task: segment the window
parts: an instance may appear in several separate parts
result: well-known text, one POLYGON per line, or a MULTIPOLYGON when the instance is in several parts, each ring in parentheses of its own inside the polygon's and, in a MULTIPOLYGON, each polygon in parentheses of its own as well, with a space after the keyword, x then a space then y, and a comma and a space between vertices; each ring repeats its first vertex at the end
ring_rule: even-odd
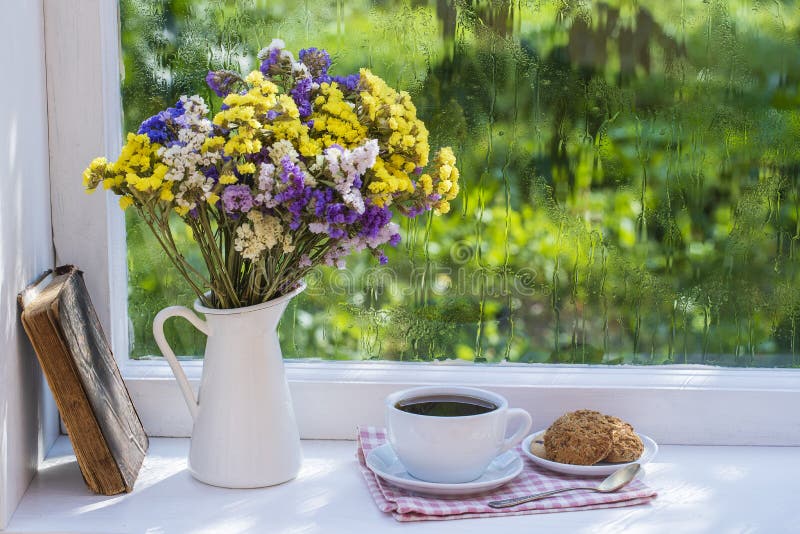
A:
MULTIPOLYGON (((383 268, 366 255, 350 258, 347 271, 322 268, 309 281, 309 290, 291 304, 280 329, 287 358, 426 360, 456 358, 468 361, 633 364, 693 363, 759 367, 800 367, 800 263, 800 180, 797 169, 800 115, 796 106, 800 53, 793 30, 799 16, 774 4, 744 10, 724 3, 645 2, 637 5, 492 2, 283 2, 201 2, 122 0, 121 9, 125 77, 122 88, 126 130, 134 130, 143 119, 173 104, 181 94, 200 93, 217 109, 220 102, 203 83, 208 69, 250 70, 256 66, 255 52, 273 37, 283 38, 292 49, 318 45, 332 51, 336 74, 349 74, 364 64, 413 95, 435 144, 456 145, 462 171, 463 193, 449 216, 405 222, 403 244, 383 268)), ((159 308, 195 298, 174 272, 145 227, 132 212, 128 217, 129 313, 133 327, 132 358, 158 354, 148 325, 159 308)), ((183 354, 202 354, 202 336, 178 320, 171 335, 183 354)))
MULTIPOLYGON (((647 363, 702 361, 705 346, 706 363, 796 366, 796 268, 797 180, 791 163, 797 66, 789 15, 774 4, 744 9, 717 2, 681 10, 670 3, 647 3, 640 9, 599 6, 596 11, 559 11, 556 4, 480 3, 451 9, 447 4, 383 3, 358 11, 353 3, 310 2, 278 12, 273 3, 164 3, 147 3, 144 14, 170 23, 142 27, 156 42, 177 38, 179 26, 172 13, 195 13, 200 20, 193 31, 213 36, 201 23, 216 19, 254 42, 214 37, 212 61, 234 60, 238 49, 250 53, 278 32, 296 48, 319 43, 341 52, 346 37, 358 40, 378 25, 388 47, 402 33, 416 36, 408 57, 419 54, 420 60, 393 72, 398 84, 409 87, 442 142, 455 140, 464 164, 474 172, 455 217, 435 220, 428 240, 425 227, 409 229, 406 240, 414 254, 402 249, 391 260, 405 270, 410 302, 427 295, 447 303, 439 275, 447 265, 465 266, 464 273, 477 273, 486 295, 478 321, 463 321, 468 358, 509 359, 513 361, 598 361, 610 363, 619 355, 647 363), (519 294, 531 287, 536 301, 515 305, 515 295, 491 293, 495 274, 522 273, 519 294), (432 74, 458 76, 460 89, 444 105, 430 98, 437 88, 432 74), (568 58, 602 51, 609 55, 602 76, 568 58), (605 46, 569 46, 575 27, 605 46), (369 29, 348 23, 350 11, 368 14, 369 29), (269 28, 251 17, 275 9, 269 28), (412 266, 424 267, 425 279, 410 277, 412 266), (487 86, 489 99, 468 95, 487 86), (618 96, 604 102, 599 86, 618 96), (547 69, 532 68, 547 58, 555 64, 547 69), (629 54, 619 54, 618 43, 630 43, 629 54), (674 98, 673 106, 657 107, 663 98, 674 98), (506 248, 513 271, 504 271, 506 248), (677 121, 660 128, 665 115, 677 121), (662 86, 682 80, 668 93, 662 86)), ((658 421, 653 437, 665 443, 797 443, 796 432, 782 423, 780 406, 791 406, 800 396, 796 370, 666 367, 460 366, 448 361, 429 364, 307 362, 288 366, 301 431, 305 437, 349 437, 354 424, 381 421, 381 398, 390 391, 411 384, 451 381, 493 387, 530 411, 538 425, 567 409, 594 405, 635 421, 658 421), (741 428, 730 430, 730 413, 736 413, 741 428)), ((71 8, 46 2, 46 17, 81 32, 54 31, 47 62, 49 85, 52 179, 54 230, 58 262, 73 261, 83 267, 99 313, 109 327, 131 391, 148 430, 155 435, 187 435, 192 425, 166 366, 157 361, 124 363, 135 313, 125 314, 121 215, 113 200, 82 195, 76 178, 92 156, 119 150, 118 12, 106 2, 85 2, 71 8)), ((352 58, 340 52, 336 66, 344 71, 364 61, 377 69, 390 63, 376 48, 358 47, 352 58)), ((348 294, 353 314, 369 309, 372 294, 391 311, 389 290, 348 294)), ((186 92, 179 76, 169 75, 162 96, 186 92)), ((191 55, 181 42, 181 52, 154 71, 163 74, 191 55)), ((359 335, 335 341, 355 350, 371 338, 359 335)), ((433 333, 459 323, 428 320, 424 325, 433 333)), ((308 301, 286 314, 302 325, 308 301)), ((186 362, 190 376, 199 377, 200 362, 186 362)), ((124 84, 141 73, 126 67, 124 84)), ((435 351, 424 348, 415 355, 436 358, 435 351)), ((122 1, 122 15, 139 3, 122 1)), ((350 323, 345 314, 340 332, 350 323)))

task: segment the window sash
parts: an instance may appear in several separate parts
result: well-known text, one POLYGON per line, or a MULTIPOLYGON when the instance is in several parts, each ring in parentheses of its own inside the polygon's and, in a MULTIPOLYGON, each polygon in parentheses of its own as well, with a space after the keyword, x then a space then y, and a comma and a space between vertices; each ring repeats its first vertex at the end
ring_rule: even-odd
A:
MULTIPOLYGON (((287 361, 286 367, 302 437, 309 438, 353 439, 356 424, 383 424, 383 398, 393 390, 423 384, 458 383, 490 388, 507 397, 512 405, 527 409, 533 416, 535 428, 541 428, 565 411, 590 407, 623 417, 661 443, 800 445, 800 412, 794 408, 800 402, 800 369, 736 369, 675 365, 652 367, 513 364, 461 365, 452 362, 434 363, 287 361)), ((85 271, 87 286, 142 419, 150 435, 189 436, 192 422, 168 365, 162 361, 130 361, 127 309, 127 276, 124 216, 111 194, 84 195, 79 181, 82 170, 98 154, 118 154, 121 141, 122 115, 119 85, 120 49, 118 4, 112 0, 86 0, 77 3, 45 2, 48 97, 53 238, 58 263, 74 263, 85 271)), ((182 363, 194 387, 198 388, 203 361, 189 361, 182 363)))

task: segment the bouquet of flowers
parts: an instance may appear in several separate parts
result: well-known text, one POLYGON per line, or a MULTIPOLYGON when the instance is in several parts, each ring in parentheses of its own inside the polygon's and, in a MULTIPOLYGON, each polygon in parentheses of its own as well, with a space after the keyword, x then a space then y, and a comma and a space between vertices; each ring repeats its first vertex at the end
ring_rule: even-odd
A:
POLYGON ((232 71, 211 71, 205 80, 223 102, 213 118, 201 96, 182 97, 175 105, 143 121, 137 133, 130 133, 116 162, 97 157, 83 173, 84 185, 90 192, 101 186, 119 195, 122 209, 133 206, 152 231, 161 246, 205 306, 230 309, 269 301, 293 289, 310 269, 320 264, 342 267, 348 254, 366 249, 385 264, 384 245, 396 246, 400 240, 399 227, 392 219, 395 213, 412 218, 430 210, 446 214, 459 191, 457 162, 449 146, 435 153, 430 170, 428 132, 407 92, 394 90, 368 69, 346 76, 330 76, 331 57, 325 50, 313 48, 301 50, 297 61, 279 38, 259 52, 260 68, 243 77, 232 71), (169 221, 176 216, 189 227, 203 258, 206 272, 189 263, 178 248, 169 221))

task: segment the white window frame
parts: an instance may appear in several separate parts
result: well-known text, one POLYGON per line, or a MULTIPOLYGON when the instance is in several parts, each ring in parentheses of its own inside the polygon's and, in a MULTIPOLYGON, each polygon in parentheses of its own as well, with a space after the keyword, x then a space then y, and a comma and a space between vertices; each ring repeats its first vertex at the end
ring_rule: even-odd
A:
MULTIPOLYGON (((491 388, 508 397, 512 405, 526 408, 533 416, 535 428, 543 427, 566 410, 592 408, 620 415, 662 443, 695 444, 800 445, 800 369, 735 369, 700 366, 573 366, 522 364, 500 365, 459 365, 451 363, 429 363, 287 361, 286 367, 302 437, 307 438, 351 439, 358 424, 382 424, 384 397, 393 390, 420 384, 457 383, 491 388)), ((73 263, 82 268, 99 317, 108 332, 124 376, 148 433, 159 436, 188 436, 192 430, 190 417, 166 362, 129 360, 128 355, 127 280, 123 215, 112 195, 99 193, 87 197, 80 185, 81 170, 97 155, 115 156, 120 148, 122 118, 119 87, 120 53, 118 6, 116 0, 84 0, 77 2, 45 0, 46 46, 53 236, 58 264, 73 263)), ((182 364, 195 388, 202 372, 202 360, 182 364)))

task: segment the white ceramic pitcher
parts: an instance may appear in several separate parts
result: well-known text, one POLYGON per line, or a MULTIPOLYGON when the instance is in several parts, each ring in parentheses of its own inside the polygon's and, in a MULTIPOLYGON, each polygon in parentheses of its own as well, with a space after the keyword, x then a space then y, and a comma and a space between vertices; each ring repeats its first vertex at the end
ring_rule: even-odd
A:
POLYGON ((175 306, 162 309, 154 319, 153 328, 155 340, 171 367, 194 420, 189 457, 189 470, 196 479, 211 485, 232 488, 252 488, 280 484, 296 477, 302 461, 300 442, 276 328, 289 301, 306 288, 304 283, 295 290, 274 300, 253 306, 231 309, 206 308, 195 301, 194 309, 205 316, 205 322, 185 306, 175 306), (199 393, 196 399, 184 372, 164 336, 163 323, 172 316, 183 317, 207 336, 203 370, 199 393))

